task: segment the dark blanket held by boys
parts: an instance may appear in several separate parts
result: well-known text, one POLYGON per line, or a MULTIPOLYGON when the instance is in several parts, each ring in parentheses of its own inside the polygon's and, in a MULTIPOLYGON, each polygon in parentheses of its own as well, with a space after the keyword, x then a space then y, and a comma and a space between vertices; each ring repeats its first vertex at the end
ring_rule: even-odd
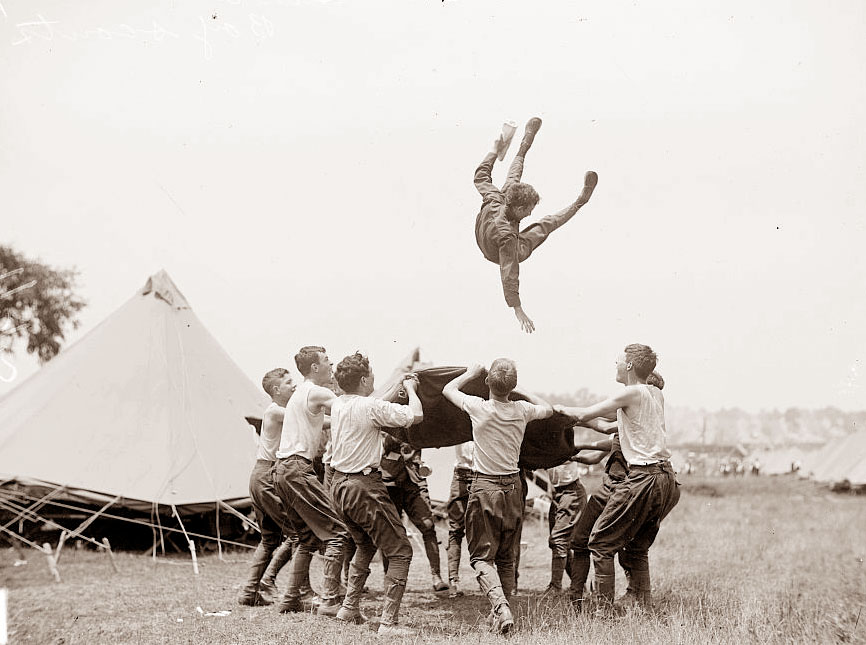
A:
MULTIPOLYGON (((420 383, 418 394, 423 406, 424 417, 422 422, 409 428, 388 429, 389 433, 417 449, 453 446, 473 439, 470 416, 443 397, 442 390, 446 384, 466 371, 466 367, 435 367, 416 371, 420 383)), ((520 457, 520 466, 528 469, 549 468, 562 464, 574 454, 573 420, 556 412, 551 418, 529 422, 527 426, 520 457)), ((485 376, 481 375, 461 388, 464 393, 489 399, 489 390, 484 381, 485 376)), ((405 404, 408 399, 401 390, 394 401, 405 404)))

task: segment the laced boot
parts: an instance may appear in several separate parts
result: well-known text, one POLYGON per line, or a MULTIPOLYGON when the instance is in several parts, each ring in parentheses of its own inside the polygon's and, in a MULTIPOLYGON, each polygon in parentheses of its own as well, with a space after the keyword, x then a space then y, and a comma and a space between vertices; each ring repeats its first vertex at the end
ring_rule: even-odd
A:
POLYGON ((325 558, 323 564, 323 579, 325 587, 321 603, 316 610, 317 615, 335 617, 342 604, 343 596, 341 593, 340 577, 342 569, 342 560, 325 558))
POLYGON ((450 589, 449 585, 443 581, 439 573, 434 571, 432 574, 432 582, 434 591, 439 592, 446 591, 450 589))
POLYGON ((369 574, 369 569, 364 570, 359 568, 354 565, 350 565, 349 573, 347 577, 347 591, 341 607, 336 614, 336 618, 341 621, 361 624, 366 621, 360 611, 360 599, 364 589, 365 584, 369 574))
POLYGON ((463 591, 460 587, 460 582, 458 578, 453 578, 450 580, 449 595, 448 593, 449 598, 454 598, 465 595, 463 591))
POLYGON ((300 612, 305 610, 305 606, 301 599, 300 588, 305 578, 308 578, 309 565, 312 558, 312 553, 305 550, 300 550, 294 557, 291 566, 287 588, 283 596, 278 603, 278 609, 281 613, 294 612, 300 612))
POLYGON ((290 562, 293 554, 293 545, 291 541, 286 540, 274 551, 266 570, 259 585, 259 590, 263 597, 268 597, 273 601, 277 601, 279 594, 276 584, 276 578, 278 574, 285 565, 290 562))
POLYGON ((406 580, 398 580, 386 575, 385 586, 385 594, 379 630, 380 635, 389 630, 382 631, 382 627, 396 627, 398 620, 398 616, 401 603, 405 590, 406 584, 406 580))
POLYGON ((545 596, 557 595, 562 592, 562 578, 566 562, 566 558, 558 556, 554 554, 551 561, 551 579, 544 593, 545 596))
POLYGON ((271 556, 272 550, 260 543, 254 552, 253 556, 253 560, 250 567, 250 574, 237 600, 240 605, 250 606, 271 605, 273 600, 260 593, 260 581, 266 569, 271 556))
POLYGON ((581 206, 587 203, 591 197, 595 188, 596 188, 598 181, 598 176, 596 172, 592 171, 589 171, 585 173, 583 189, 577 201, 581 206))
POLYGON ((517 156, 524 156, 534 142, 535 135, 536 135, 542 124, 542 120, 538 117, 533 117, 527 122, 524 134, 517 156))

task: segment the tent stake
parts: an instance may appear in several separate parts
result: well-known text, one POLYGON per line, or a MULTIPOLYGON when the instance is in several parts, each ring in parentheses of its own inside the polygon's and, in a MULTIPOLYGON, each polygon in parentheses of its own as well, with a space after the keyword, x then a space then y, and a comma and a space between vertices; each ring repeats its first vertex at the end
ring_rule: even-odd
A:
POLYGON ((175 505, 173 503, 171 507, 175 516, 177 519, 185 537, 187 540, 192 559, 193 567, 195 576, 199 574, 196 551, 194 542, 190 539, 186 531, 183 523, 175 505))
POLYGON ((61 554, 61 551, 64 545, 67 538, 67 530, 62 530, 54 555, 55 563, 59 563, 59 559, 61 554))
POLYGON ((198 567, 195 544, 193 540, 189 540, 188 545, 189 543, 189 549, 191 553, 194 574, 199 576, 199 571, 198 567))
POLYGON ((49 569, 58 584, 62 582, 56 563, 52 551, 50 544, 46 542, 43 545, 42 549, 46 557, 48 563, 49 569))
POLYGON ((110 558, 112 566, 115 572, 115 573, 119 573, 119 570, 115 560, 115 557, 111 548, 111 546, 107 537, 103 537, 102 541, 107 552, 110 558))

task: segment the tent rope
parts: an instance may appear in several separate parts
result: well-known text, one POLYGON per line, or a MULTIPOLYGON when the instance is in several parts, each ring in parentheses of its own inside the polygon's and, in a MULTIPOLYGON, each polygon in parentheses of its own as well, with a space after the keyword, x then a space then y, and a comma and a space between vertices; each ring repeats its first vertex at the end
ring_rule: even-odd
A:
POLYGON ((93 522, 109 508, 115 504, 122 497, 119 495, 102 507, 99 511, 83 522, 73 531, 67 535, 67 539, 72 539, 78 537, 82 531, 92 524, 93 522))
POLYGON ((260 533, 261 531, 256 522, 252 520, 247 516, 241 513, 231 506, 222 500, 217 500, 219 504, 223 506, 223 508, 240 519, 245 525, 260 533))
POLYGON ((0 527, 0 531, 8 534, 11 536, 40 551, 44 551, 44 549, 39 545, 21 536, 7 528, 3 527, 0 527))
MULTIPOLYGON (((157 529, 157 525, 143 520, 125 517, 104 512, 103 517, 114 519, 157 529)), ((55 501, 50 501, 50 505, 77 511, 87 512, 90 510, 85 508, 55 501)), ((253 550, 257 546, 231 540, 223 539, 224 543, 253 550)), ((188 531, 188 535, 209 540, 216 540, 215 536, 207 535, 188 531)), ((169 527, 161 527, 161 530, 177 533, 182 533, 183 531, 169 527)), ((38 499, 34 497, 23 495, 32 499, 38 499)), ((39 520, 44 520, 40 516, 39 520)), ((235 509, 231 509, 236 512, 235 509)))
MULTIPOLYGON (((35 512, 25 508, 20 514, 24 514, 24 518, 32 522, 40 521, 62 531, 67 529, 61 525, 49 519, 41 517, 35 512)), ((21 510, 21 507, 13 502, 0 500, 0 508, 4 508, 13 512, 21 510)), ((97 546, 101 546, 101 543, 97 542, 91 538, 84 536, 80 536, 84 539, 91 542, 97 546)), ((11 531, 7 526, 1 527, 5 531, 11 531)))
MULTIPOLYGON (((63 491, 65 487, 55 489, 51 490, 48 494, 38 499, 34 497, 26 496, 32 499, 36 500, 30 507, 24 510, 18 515, 4 525, 3 528, 8 528, 28 512, 34 512, 46 504, 54 496, 63 491)), ((13 496, 4 490, 3 492, 4 496, 8 498, 13 496)))

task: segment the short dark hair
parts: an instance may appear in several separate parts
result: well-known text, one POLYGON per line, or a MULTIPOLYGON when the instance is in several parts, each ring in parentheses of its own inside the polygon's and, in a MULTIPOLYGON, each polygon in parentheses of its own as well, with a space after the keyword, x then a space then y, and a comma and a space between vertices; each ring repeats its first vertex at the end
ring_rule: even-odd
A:
POLYGON ((306 377, 310 372, 312 364, 319 362, 319 354, 327 353, 325 348, 320 346, 303 346, 294 357, 297 368, 302 375, 306 377))
POLYGON ((647 377, 646 381, 648 385, 653 385, 662 391, 664 388, 665 382, 661 374, 656 371, 654 371, 647 377))
POLYGON ((505 190, 505 197, 508 205, 517 207, 524 206, 528 206, 533 209, 536 206, 540 199, 539 195, 531 184, 520 182, 515 182, 508 185, 505 190))
POLYGON ((491 392, 498 396, 506 396, 517 386, 517 371, 516 364, 511 360, 504 357, 494 360, 488 372, 487 381, 491 392))
POLYGON ((337 364, 335 371, 335 376, 338 386, 345 392, 352 393, 357 391, 362 377, 367 376, 370 372, 370 368, 369 359, 358 351, 353 354, 345 357, 337 364))
POLYGON ((656 366, 657 362, 657 355, 649 346, 635 343, 627 345, 624 351, 626 356, 627 362, 631 362, 637 377, 641 379, 645 379, 652 373, 656 366))
POLYGON ((284 368, 276 368, 267 372, 262 379, 262 386, 264 390, 269 396, 272 395, 271 389, 283 378, 290 372, 284 368))

